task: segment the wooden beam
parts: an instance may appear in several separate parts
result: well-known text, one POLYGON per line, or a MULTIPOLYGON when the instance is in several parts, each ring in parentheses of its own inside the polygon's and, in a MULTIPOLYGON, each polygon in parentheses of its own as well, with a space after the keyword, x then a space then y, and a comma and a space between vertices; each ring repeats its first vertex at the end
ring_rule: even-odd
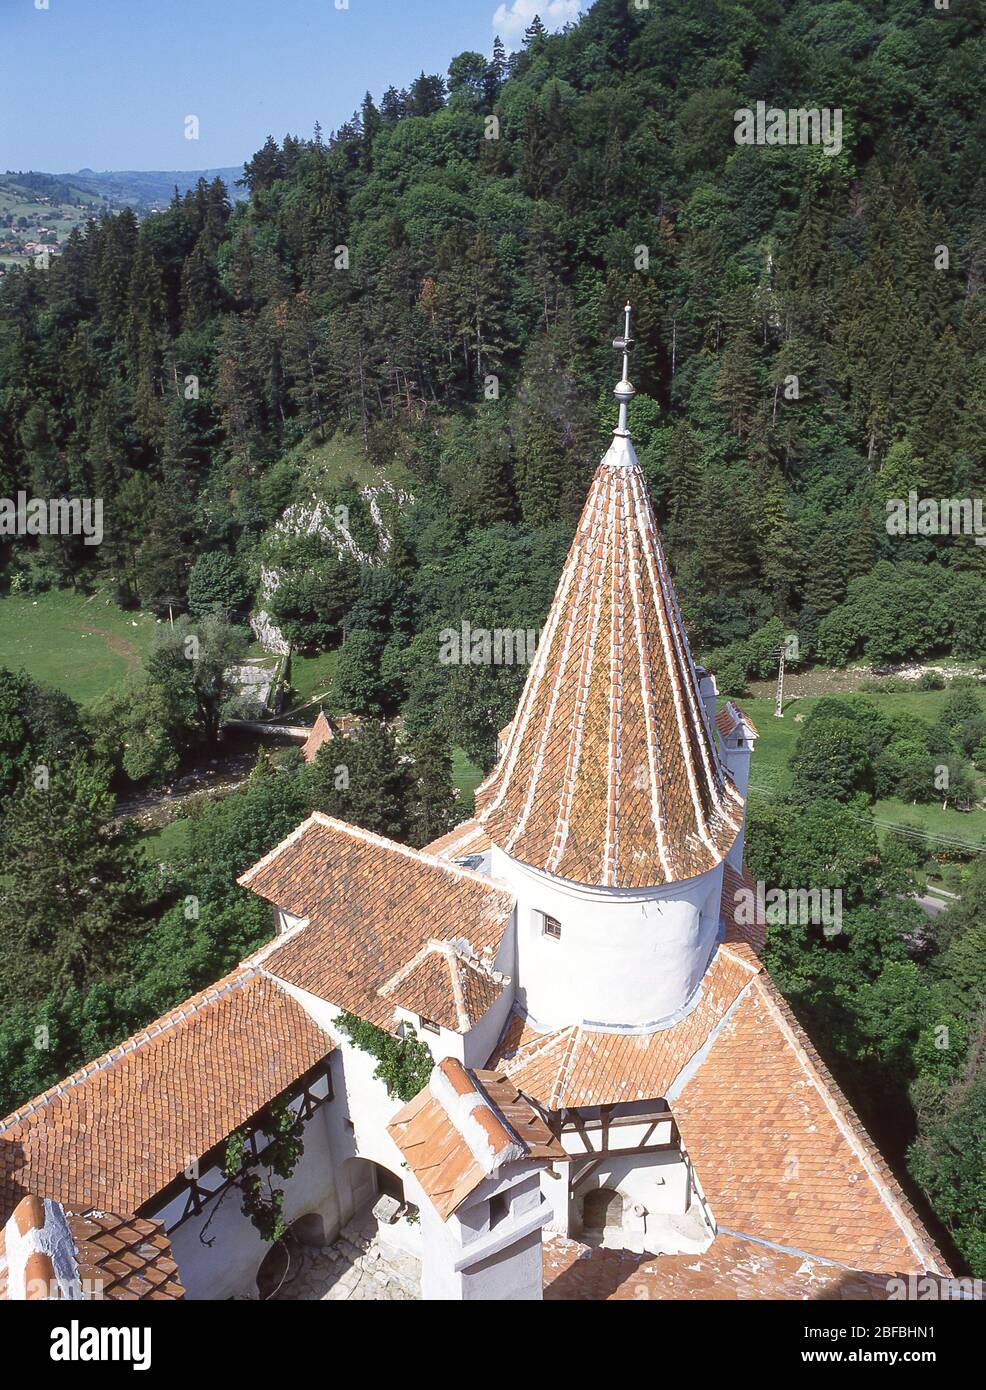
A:
POLYGON ((591 1161, 583 1166, 579 1171, 577 1175, 573 1175, 573 1179, 570 1189, 570 1194, 574 1194, 578 1189, 588 1178, 594 1172, 601 1166, 602 1159, 600 1158, 591 1161))

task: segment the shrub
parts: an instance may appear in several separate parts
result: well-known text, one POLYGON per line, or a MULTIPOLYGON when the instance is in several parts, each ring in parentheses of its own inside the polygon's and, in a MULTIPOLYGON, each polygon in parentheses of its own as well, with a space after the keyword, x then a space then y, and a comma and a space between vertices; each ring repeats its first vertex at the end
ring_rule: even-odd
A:
POLYGON ((335 1020, 336 1026, 361 1050, 376 1058, 378 1063, 374 1075, 386 1084, 389 1093, 406 1102, 414 1098, 428 1082, 434 1063, 428 1047, 417 1038, 399 1039, 350 1013, 342 1011, 335 1020))

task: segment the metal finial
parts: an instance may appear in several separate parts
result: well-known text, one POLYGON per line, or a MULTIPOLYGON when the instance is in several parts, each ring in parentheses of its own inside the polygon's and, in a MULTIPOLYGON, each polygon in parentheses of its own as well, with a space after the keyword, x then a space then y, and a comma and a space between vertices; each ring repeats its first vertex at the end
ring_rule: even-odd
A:
POLYGON ((619 404, 619 421, 614 433, 619 436, 628 437, 627 419, 628 405, 636 393, 629 379, 629 355, 635 343, 631 335, 631 306, 629 302, 625 306, 625 323, 623 336, 613 339, 613 347, 623 353, 623 364, 622 377, 614 389, 614 394, 619 404))

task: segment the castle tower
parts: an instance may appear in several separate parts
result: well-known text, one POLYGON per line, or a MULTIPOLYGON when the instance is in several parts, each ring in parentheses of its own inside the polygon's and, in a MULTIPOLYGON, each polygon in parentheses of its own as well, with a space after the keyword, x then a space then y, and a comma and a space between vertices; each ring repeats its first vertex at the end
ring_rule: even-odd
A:
POLYGON ((522 696, 496 768, 477 791, 477 817, 493 842, 492 874, 508 882, 518 899, 516 977, 520 999, 536 1026, 555 1027, 578 1023, 607 1030, 646 1030, 667 1025, 688 1008, 717 942, 723 861, 742 830, 744 800, 720 760, 712 728, 714 697, 695 669, 643 475, 628 432, 630 309, 627 305, 625 334, 613 343, 623 354, 623 376, 615 390, 620 415, 611 444, 594 477, 522 696))

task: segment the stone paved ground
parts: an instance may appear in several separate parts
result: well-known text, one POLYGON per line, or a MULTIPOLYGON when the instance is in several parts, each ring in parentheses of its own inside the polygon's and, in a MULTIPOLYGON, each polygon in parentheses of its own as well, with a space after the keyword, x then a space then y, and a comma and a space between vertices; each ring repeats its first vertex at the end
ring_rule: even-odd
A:
POLYGON ((343 1301, 403 1301, 420 1299, 420 1262, 408 1255, 380 1245, 373 1219, 364 1217, 362 1221, 349 1223, 332 1244, 322 1247, 305 1246, 292 1242, 290 1276, 274 1296, 274 1300, 311 1301, 320 1300, 343 1301))

